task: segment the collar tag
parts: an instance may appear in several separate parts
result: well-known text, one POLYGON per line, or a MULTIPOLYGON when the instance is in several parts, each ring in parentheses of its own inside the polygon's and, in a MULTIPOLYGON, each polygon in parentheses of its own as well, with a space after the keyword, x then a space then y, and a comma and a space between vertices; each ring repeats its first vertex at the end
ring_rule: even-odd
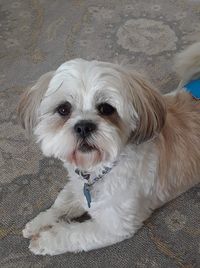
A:
POLYGON ((100 170, 99 174, 95 174, 93 175, 87 172, 79 170, 78 168, 75 169, 75 173, 82 179, 86 182, 84 182, 83 192, 85 197, 87 201, 88 206, 90 209, 91 205, 91 196, 90 189, 93 184, 101 179, 108 173, 113 169, 111 168, 117 164, 117 162, 116 161, 111 164, 113 165, 109 167, 105 166, 100 170))
POLYGON ((88 188, 90 188, 88 184, 86 183, 84 183, 84 185, 83 192, 85 197, 87 201, 88 206, 90 209, 91 205, 91 198, 90 189, 88 188))
POLYGON ((195 99, 200 99, 200 79, 195 79, 197 80, 193 80, 189 82, 185 85, 184 86, 185 90, 191 94, 195 99))

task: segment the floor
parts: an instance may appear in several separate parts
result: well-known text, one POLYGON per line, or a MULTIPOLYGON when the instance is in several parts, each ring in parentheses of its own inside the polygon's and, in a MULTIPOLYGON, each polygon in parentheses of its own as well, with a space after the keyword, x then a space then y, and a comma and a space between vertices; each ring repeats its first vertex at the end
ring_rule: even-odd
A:
POLYGON ((0 0, 0 7, 0 145, 0 268, 23 267, 82 267, 93 268, 97 267, 138 268, 170 268, 183 267, 187 268, 200 267, 200 186, 195 187, 155 212, 134 237, 118 244, 106 248, 85 253, 72 254, 67 253, 60 256, 48 257, 34 256, 28 250, 28 241, 23 238, 21 232, 26 222, 43 210, 51 205, 57 194, 66 182, 67 174, 59 161, 43 157, 38 147, 26 135, 18 123, 16 115, 16 107, 20 96, 28 84, 35 80, 42 74, 50 70, 56 69, 62 62, 75 57, 82 57, 86 59, 98 59, 107 61, 124 63, 140 71, 147 73, 154 84, 163 92, 169 92, 177 86, 178 79, 173 72, 173 56, 189 44, 200 40, 200 0, 194 0, 140 0, 109 0, 29 0, 0 0))

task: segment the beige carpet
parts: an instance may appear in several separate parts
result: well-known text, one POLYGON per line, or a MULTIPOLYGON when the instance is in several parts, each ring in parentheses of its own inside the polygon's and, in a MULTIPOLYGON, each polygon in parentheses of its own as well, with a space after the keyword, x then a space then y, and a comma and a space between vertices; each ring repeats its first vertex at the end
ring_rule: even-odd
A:
POLYGON ((29 141, 17 121, 15 109, 20 95, 28 84, 45 72, 57 68, 63 61, 76 57, 82 57, 88 59, 99 59, 114 62, 123 62, 148 73, 152 81, 164 92, 169 91, 176 87, 178 81, 173 73, 172 66, 173 55, 186 46, 196 41, 200 41, 200 0, 195 0, 140 0, 84 0, 0 0, 0 148, 0 268, 23 267, 64 267, 75 268, 79 267, 92 268, 102 267, 131 268, 151 268, 200 267, 200 186, 194 188, 157 211, 133 238, 107 248, 79 254, 65 254, 53 257, 45 256, 34 256, 28 250, 28 241, 22 237, 21 231, 26 222, 51 205, 58 192, 66 182, 67 174, 60 162, 44 158, 35 144, 29 141))

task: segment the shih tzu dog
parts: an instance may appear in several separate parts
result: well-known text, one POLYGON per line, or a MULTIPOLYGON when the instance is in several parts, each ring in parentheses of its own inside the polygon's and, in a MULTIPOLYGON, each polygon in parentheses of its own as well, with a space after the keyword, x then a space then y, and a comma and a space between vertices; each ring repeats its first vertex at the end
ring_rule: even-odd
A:
POLYGON ((61 160, 69 172, 69 182, 59 194, 54 204, 46 212, 41 212, 38 216, 28 223, 23 231, 23 236, 30 239, 30 249, 33 253, 43 255, 48 254, 53 255, 69 252, 87 251, 110 245, 130 237, 138 230, 153 211, 200 181, 200 100, 200 79, 200 43, 193 45, 177 56, 176 66, 181 79, 178 89, 170 94, 162 95, 141 75, 122 66, 110 63, 78 59, 67 61, 56 70, 45 74, 23 95, 19 105, 18 111, 23 127, 35 135, 45 156, 52 156, 61 160), (80 222, 74 220, 87 212, 90 216, 86 221, 80 222))

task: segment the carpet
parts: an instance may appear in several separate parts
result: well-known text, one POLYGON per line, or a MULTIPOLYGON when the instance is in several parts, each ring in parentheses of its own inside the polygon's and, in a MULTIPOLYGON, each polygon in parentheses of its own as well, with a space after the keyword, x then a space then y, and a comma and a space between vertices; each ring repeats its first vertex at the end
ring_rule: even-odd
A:
POLYGON ((173 58, 176 53, 188 45, 200 40, 200 1, 173 0, 112 0, 108 1, 102 0, 0 0, 0 140, 0 268, 23 267, 71 267, 95 268, 103 267, 130 268, 134 267, 141 268, 148 267, 153 268, 200 267, 200 186, 195 187, 155 212, 133 238, 109 247, 85 253, 72 254, 68 253, 58 256, 34 256, 28 249, 28 240, 23 238, 21 232, 27 222, 39 213, 50 206, 67 180, 67 172, 59 161, 43 157, 37 145, 27 137, 18 122, 16 114, 16 107, 20 96, 27 86, 45 72, 56 69, 61 63, 72 58, 78 57, 124 63, 139 71, 146 72, 154 84, 163 92, 169 92, 177 86, 178 80, 173 71, 173 58))

